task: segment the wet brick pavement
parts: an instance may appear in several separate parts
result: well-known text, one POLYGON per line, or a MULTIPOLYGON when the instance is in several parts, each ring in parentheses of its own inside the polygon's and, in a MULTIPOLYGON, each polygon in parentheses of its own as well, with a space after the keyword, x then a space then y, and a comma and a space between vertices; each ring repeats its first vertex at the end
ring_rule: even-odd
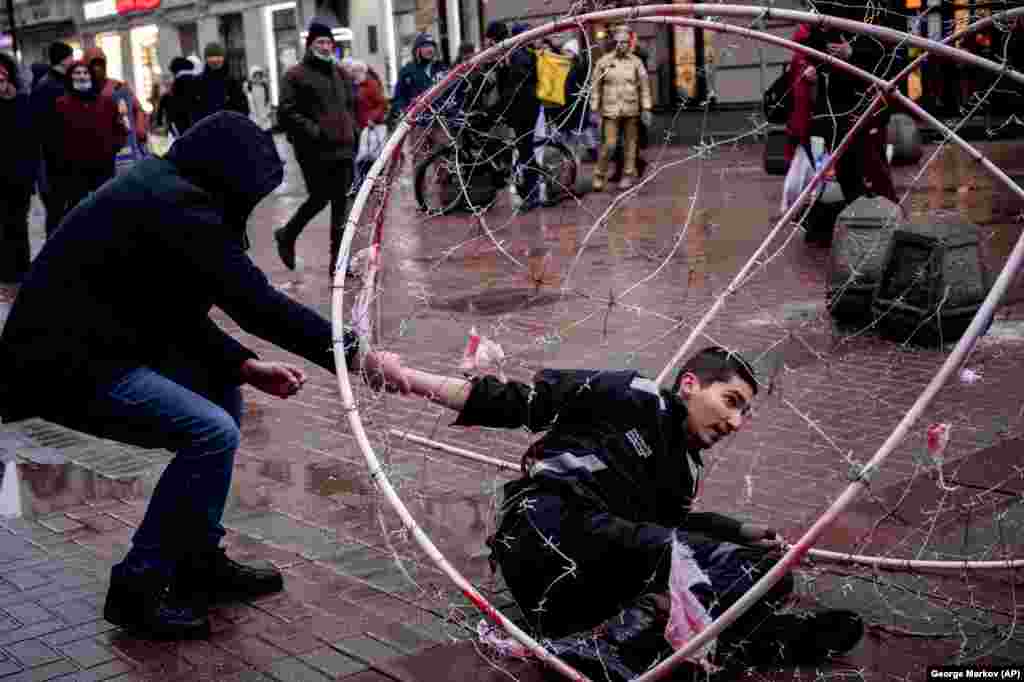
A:
MULTIPOLYGON (((110 565, 123 555, 166 455, 123 451, 108 443, 52 440, 5 467, 3 503, 23 516, 0 520, 0 680, 266 680, 505 679, 464 643, 479 617, 412 543, 374 489, 342 413, 333 377, 308 365, 309 381, 301 395, 284 402, 247 389, 243 436, 226 520, 229 553, 242 561, 270 561, 286 574, 285 593, 213 611, 214 634, 208 642, 146 643, 104 622, 100 614, 110 565)), ((387 222, 381 332, 386 346, 403 352, 409 364, 454 373, 470 324, 483 325, 505 345, 509 374, 523 379, 541 366, 636 366, 655 373, 682 341, 675 320, 692 323, 762 239, 777 208, 782 178, 763 175, 757 146, 725 151, 713 161, 669 168, 589 238, 587 232, 612 195, 586 196, 580 204, 536 211, 507 226, 510 210, 503 200, 486 216, 518 268, 486 241, 468 216, 425 220, 413 210, 409 186, 400 183, 387 222), (697 192, 695 226, 656 277, 641 282, 666 256, 697 192)), ((847 483, 851 458, 866 461, 937 367, 940 352, 901 349, 871 336, 839 339, 822 317, 826 254, 791 243, 740 291, 708 330, 707 338, 752 352, 776 380, 749 425, 711 456, 703 506, 778 524, 791 537, 805 529, 847 483)), ((952 422, 951 475, 962 486, 941 515, 933 515, 937 487, 925 476, 907 485, 922 434, 909 438, 871 482, 871 492, 837 523, 821 546, 909 557, 929 532, 928 556, 948 556, 993 545, 1021 556, 1020 508, 1009 504, 1022 490, 1018 468, 1024 384, 1019 364, 1022 315, 1008 305, 970 360, 983 382, 948 386, 923 420, 952 422), (971 486, 1003 490, 1003 503, 978 503, 971 486), (966 541, 961 515, 972 511, 981 521, 966 541), (882 512, 899 504, 896 519, 882 512)), ((1020 636, 1010 627, 1021 611, 1013 600, 990 604, 983 623, 949 616, 976 598, 1002 594, 1019 579, 1012 573, 961 576, 887 575, 884 587, 857 572, 836 568, 802 572, 802 597, 810 602, 855 604, 877 625, 853 655, 824 668, 822 674, 882 679, 923 679, 922 665, 946 660, 959 650, 956 638, 935 636, 957 626, 975 642, 992 641, 981 661, 1024 661, 1020 636), (914 596, 924 588, 942 592, 934 603, 914 596)), ((418 520, 453 563, 514 617, 510 600, 488 568, 483 540, 492 529, 496 490, 509 476, 390 437, 387 429, 399 427, 515 462, 529 440, 523 433, 448 429, 449 416, 421 401, 369 394, 357 387, 363 417, 392 481, 418 520)), ((250 224, 254 259, 283 290, 329 315, 326 213, 311 224, 299 243, 300 273, 287 272, 276 257, 271 233, 304 198, 296 167, 290 162, 286 183, 258 208, 250 224)), ((954 157, 921 180, 910 201, 918 217, 958 211, 984 227, 990 260, 997 264, 1019 233, 1010 216, 1020 210, 954 157)), ((220 321, 264 357, 286 357, 221 317, 220 321)), ((1011 167, 1020 147, 1007 143, 989 149, 1011 167)), ((37 205, 32 229, 37 248, 42 228, 37 205)), ((0 318, 14 293, 0 288, 0 318)), ((678 161, 687 150, 674 147, 661 161, 678 161)), ((767 672, 759 679, 787 679, 793 672, 767 672)), ((902 170, 898 182, 909 185, 912 171, 902 170)))

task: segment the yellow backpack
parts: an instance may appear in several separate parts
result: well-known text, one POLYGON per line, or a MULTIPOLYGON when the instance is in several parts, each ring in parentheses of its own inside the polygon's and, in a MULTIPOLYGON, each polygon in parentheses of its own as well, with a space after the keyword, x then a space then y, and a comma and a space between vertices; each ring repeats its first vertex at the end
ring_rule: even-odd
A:
POLYGON ((550 106, 562 106, 566 105, 565 87, 573 62, 571 57, 558 54, 549 50, 541 50, 536 54, 537 74, 537 82, 536 95, 542 104, 550 106))

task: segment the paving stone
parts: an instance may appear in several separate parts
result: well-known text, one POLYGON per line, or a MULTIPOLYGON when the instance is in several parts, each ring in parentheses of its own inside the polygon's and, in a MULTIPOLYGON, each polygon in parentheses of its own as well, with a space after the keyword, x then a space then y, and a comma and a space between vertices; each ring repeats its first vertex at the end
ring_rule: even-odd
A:
POLYGON ((16 604, 4 607, 4 611, 24 625, 29 625, 47 620, 53 618, 53 614, 34 602, 28 602, 20 604, 16 604))
POLYGON ((6 658, 0 662, 0 676, 6 676, 23 670, 24 666, 13 659, 10 658, 6 658))
POLYGON ((365 664, 360 662, 329 647, 322 647, 299 657, 304 662, 330 676, 338 677, 358 672, 367 668, 365 664))
POLYGON ((47 584, 51 582, 51 578, 33 571, 26 570, 12 573, 5 573, 3 577, 7 581, 14 585, 21 590, 29 590, 47 584))
POLYGON ((41 641, 34 639, 30 639, 5 647, 6 652, 15 658, 26 667, 33 667, 49 663, 62 658, 60 653, 59 653, 41 641))
POLYGON ((116 659, 115 654, 108 648, 93 640, 85 639, 59 646, 59 651, 83 668, 90 668, 116 659))
POLYGON ((63 515, 40 520, 39 523, 45 528, 55 533, 67 533, 85 528, 85 526, 80 522, 63 515))
POLYGON ((350 655, 358 660, 365 660, 373 662, 389 660, 401 656, 402 652, 381 642, 366 636, 358 636, 337 641, 331 645, 340 651, 350 655))
POLYGON ((65 626, 60 630, 41 636, 41 640, 52 646, 59 646, 71 642, 120 631, 118 627, 102 619, 69 628, 65 626))
POLYGON ((19 673, 3 678, 3 682, 41 682, 54 679, 69 673, 76 673, 79 669, 74 664, 66 660, 61 660, 52 663, 26 670, 24 670, 19 673))
POLYGON ((5 646, 22 641, 44 636, 67 627, 67 624, 62 621, 56 620, 51 620, 38 623, 0 635, 0 646, 5 646))
POLYGON ((101 682, 106 681, 134 670, 133 666, 119 659, 115 659, 101 665, 60 677, 54 678, 55 682, 101 682))
POLYGON ((376 628, 368 633, 384 641, 384 643, 408 654, 412 654, 424 649, 438 644, 439 640, 420 631, 411 626, 400 623, 391 623, 385 626, 376 628))
POLYGON ((331 678, 295 658, 278 660, 266 668, 264 672, 280 682, 322 682, 331 678))
POLYGON ((55 614, 70 625, 75 626, 94 621, 102 617, 101 609, 95 605, 84 600, 74 600, 51 607, 55 614))
POLYGON ((231 654, 239 657, 254 666, 262 666, 278 659, 290 657, 289 653, 256 636, 251 636, 225 642, 215 643, 231 654))
MULTIPOLYGON (((0 618, 0 633, 5 633, 14 630, 23 626, 22 622, 13 618, 0 618)), ((53 617, 48 614, 47 614, 48 617, 53 617)))

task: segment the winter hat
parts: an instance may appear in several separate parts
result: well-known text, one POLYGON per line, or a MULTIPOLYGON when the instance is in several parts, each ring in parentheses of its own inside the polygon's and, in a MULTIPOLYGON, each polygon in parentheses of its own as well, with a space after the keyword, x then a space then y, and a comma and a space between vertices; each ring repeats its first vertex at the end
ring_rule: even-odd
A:
POLYGON ((437 43, 431 34, 426 32, 422 32, 416 36, 413 46, 413 52, 424 46, 429 45, 437 47, 437 43))
POLYGON ((488 25, 485 32, 485 37, 493 40, 500 43, 508 37, 509 33, 507 26, 502 22, 498 21, 491 21, 488 25))
POLYGON ((517 22, 512 25, 509 32, 511 36, 517 36, 531 29, 528 23, 522 22, 517 22))
POLYGON ((59 41, 51 44, 48 51, 51 66, 58 65, 68 57, 73 55, 73 49, 67 44, 59 41))
POLYGON ((204 58, 208 59, 211 57, 226 57, 224 46, 217 42, 211 42, 206 45, 204 52, 204 58))
POLYGON ((95 61, 99 60, 104 62, 108 62, 106 56, 103 50, 99 47, 92 47, 85 51, 83 61, 90 65, 95 61))
POLYGON ((309 26, 306 41, 307 50, 315 39, 326 37, 334 40, 331 28, 317 19, 313 19, 309 26))
POLYGON ((169 67, 169 69, 173 75, 177 76, 180 72, 187 71, 191 71, 193 68, 193 64, 185 57, 178 56, 171 60, 169 67))

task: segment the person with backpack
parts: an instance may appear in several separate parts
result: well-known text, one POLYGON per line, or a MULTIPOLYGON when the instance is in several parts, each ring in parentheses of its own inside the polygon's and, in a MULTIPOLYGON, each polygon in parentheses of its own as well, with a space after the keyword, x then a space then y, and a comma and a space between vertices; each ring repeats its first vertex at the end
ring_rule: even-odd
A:
MULTIPOLYGON (((525 212, 541 206, 542 201, 538 190, 538 175, 533 161, 535 129, 541 106, 537 94, 537 67, 535 54, 524 45, 511 51, 495 68, 498 95, 498 103, 491 111, 492 117, 501 119, 512 128, 519 159, 523 166, 522 181, 517 189, 522 201, 518 208, 518 212, 525 212)), ((494 21, 489 24, 485 33, 485 47, 490 47, 508 38, 530 30, 526 23, 515 23, 510 29, 502 22, 494 21)))
POLYGON ((649 126, 652 120, 652 98, 648 75, 642 61, 630 49, 631 31, 626 25, 618 25, 613 32, 615 50, 599 59, 594 68, 591 107, 594 117, 601 121, 602 141, 593 180, 593 191, 603 191, 608 173, 608 164, 617 141, 620 129, 624 131, 624 173, 618 188, 627 189, 633 186, 637 173, 638 128, 642 119, 644 125, 649 126))

